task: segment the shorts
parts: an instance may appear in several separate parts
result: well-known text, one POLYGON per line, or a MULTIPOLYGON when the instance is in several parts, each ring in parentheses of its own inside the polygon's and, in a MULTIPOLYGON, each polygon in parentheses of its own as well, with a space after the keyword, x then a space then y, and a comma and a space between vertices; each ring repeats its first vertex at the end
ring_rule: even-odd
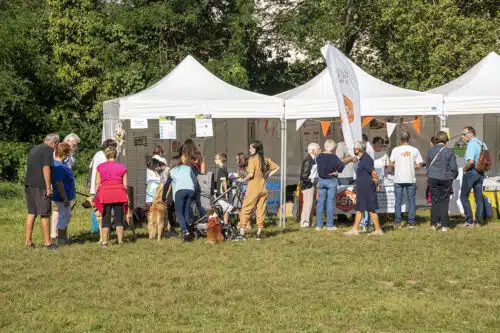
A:
POLYGON ((62 230, 67 229, 70 220, 72 216, 71 204, 67 207, 66 208, 63 202, 55 202, 59 212, 58 218, 57 227, 58 230, 62 230))
POLYGON ((43 217, 47 217, 51 215, 51 198, 46 197, 46 190, 33 187, 29 186, 25 186, 25 191, 28 213, 28 214, 33 215, 38 215, 43 217))
POLYGON ((223 199, 219 199, 217 202, 217 203, 222 209, 225 214, 227 212, 230 213, 233 211, 234 207, 229 203, 225 200, 223 199))

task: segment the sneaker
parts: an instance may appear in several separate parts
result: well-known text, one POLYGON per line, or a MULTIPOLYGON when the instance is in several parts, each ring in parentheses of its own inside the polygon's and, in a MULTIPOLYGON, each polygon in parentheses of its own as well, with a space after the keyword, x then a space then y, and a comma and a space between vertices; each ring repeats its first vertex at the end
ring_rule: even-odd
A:
POLYGON ((339 230, 335 227, 328 227, 327 230, 330 231, 336 231, 339 230))
POLYGON ((47 246, 46 245, 47 250, 54 250, 58 249, 58 246, 55 244, 51 244, 47 246))
POLYGON ((101 242, 100 244, 100 248, 104 249, 108 247, 107 243, 101 242))
POLYGON ((401 223, 395 223, 395 229, 396 229, 400 230, 404 228, 403 227, 401 223))
POLYGON ((246 239, 247 238, 243 235, 239 234, 234 238, 234 241, 245 241, 246 239))
POLYGON ((69 244, 69 239, 67 238, 58 238, 57 240, 57 244, 60 245, 65 245, 69 244))
POLYGON ((469 228, 475 227, 474 226, 475 223, 470 223, 467 222, 460 224, 460 227, 469 228))
POLYGON ((448 228, 446 227, 442 227, 441 230, 443 232, 447 232, 448 230, 448 228))
POLYGON ((181 241, 184 242, 189 242, 193 241, 193 236, 190 232, 186 231, 187 232, 183 232, 183 234, 181 236, 181 241))
POLYGON ((430 226, 429 230, 436 231, 437 230, 437 226, 435 225, 431 225, 433 226, 430 226))
POLYGON ((344 233, 344 235, 349 236, 358 236, 360 234, 358 230, 351 230, 349 231, 344 233))
POLYGON ((411 229, 415 229, 416 227, 416 225, 414 224, 409 224, 408 228, 411 229))
POLYGON ((178 233, 174 230, 172 230, 170 231, 165 234, 165 238, 170 238, 179 236, 178 235, 178 233))
POLYGON ((369 235, 379 236, 384 235, 384 233, 381 229, 380 231, 375 231, 370 233, 369 235))
POLYGON ((324 229, 321 227, 316 227, 316 231, 320 231, 324 229))
POLYGON ((307 222, 301 222, 300 224, 301 228, 309 228, 309 223, 307 222))
POLYGON ((261 240, 264 238, 263 233, 264 232, 259 232, 261 233, 257 233, 256 238, 256 240, 260 241, 261 240))

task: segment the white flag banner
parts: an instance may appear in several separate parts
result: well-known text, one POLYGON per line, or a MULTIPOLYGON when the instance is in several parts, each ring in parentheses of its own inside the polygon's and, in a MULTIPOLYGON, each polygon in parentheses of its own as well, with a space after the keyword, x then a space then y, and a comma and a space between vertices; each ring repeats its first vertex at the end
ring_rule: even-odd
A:
POLYGON ((298 131, 303 125, 306 121, 308 119, 300 119, 296 121, 296 131, 298 131))
POLYGON ((390 138, 395 129, 397 124, 395 123, 386 122, 387 135, 389 139, 390 138))
POLYGON ((360 92, 357 78, 353 68, 350 63, 348 58, 332 45, 328 44, 321 49, 321 51, 326 61, 328 70, 331 78, 338 105, 341 118, 343 136, 346 144, 352 154, 355 141, 362 141, 361 117, 360 106, 360 92))

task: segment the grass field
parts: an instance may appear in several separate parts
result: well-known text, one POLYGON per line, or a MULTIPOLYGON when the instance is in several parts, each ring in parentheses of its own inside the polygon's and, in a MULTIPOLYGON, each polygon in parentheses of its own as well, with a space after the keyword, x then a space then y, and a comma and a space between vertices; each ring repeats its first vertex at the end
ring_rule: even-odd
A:
MULTIPOLYGON (((98 247, 95 239, 89 239, 89 212, 77 205, 69 232, 75 242, 56 251, 48 251, 40 247, 33 250, 24 249, 24 225, 25 211, 22 189, 19 185, 0 184, 0 315, 0 331, 11 332, 318 332, 500 332, 500 223, 492 223, 484 227, 470 230, 456 228, 447 233, 429 231, 426 224, 412 230, 389 231, 382 237, 361 236, 348 239, 339 232, 332 233, 300 230, 292 223, 284 230, 275 227, 267 228, 268 236, 264 241, 229 242, 214 247, 201 240, 186 245, 175 239, 164 240, 160 243, 145 239, 146 229, 139 230, 140 238, 135 242, 103 250, 98 247)), ((34 234, 34 242, 41 245, 41 230, 37 223, 34 234)))

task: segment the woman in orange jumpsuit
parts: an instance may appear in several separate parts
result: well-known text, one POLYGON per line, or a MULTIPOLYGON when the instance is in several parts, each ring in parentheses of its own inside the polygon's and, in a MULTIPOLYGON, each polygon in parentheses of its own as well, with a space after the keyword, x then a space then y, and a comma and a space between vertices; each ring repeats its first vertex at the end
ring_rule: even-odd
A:
POLYGON ((238 180, 244 182, 248 181, 246 192, 240 213, 240 233, 235 240, 244 240, 245 228, 249 222, 254 208, 256 209, 256 221, 258 229, 256 240, 262 240, 262 231, 265 219, 265 211, 267 198, 266 179, 272 176, 280 170, 280 167, 270 159, 264 157, 264 148, 261 142, 257 140, 250 145, 249 151, 251 156, 248 161, 247 176, 238 180))

